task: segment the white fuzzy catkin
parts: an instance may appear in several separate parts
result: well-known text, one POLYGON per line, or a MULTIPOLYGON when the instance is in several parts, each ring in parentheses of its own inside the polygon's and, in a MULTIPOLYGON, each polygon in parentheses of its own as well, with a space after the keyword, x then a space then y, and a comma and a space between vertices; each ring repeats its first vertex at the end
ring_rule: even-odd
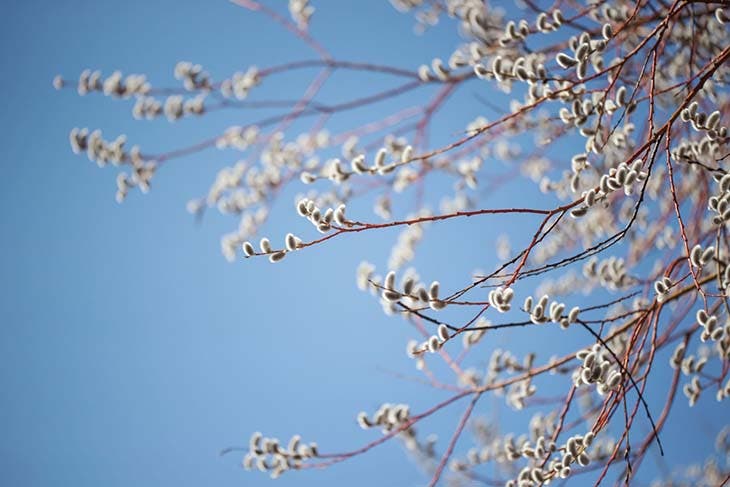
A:
POLYGON ((265 238, 261 238, 259 245, 260 249, 262 253, 268 253, 272 252, 272 248, 269 239, 264 237, 265 238))

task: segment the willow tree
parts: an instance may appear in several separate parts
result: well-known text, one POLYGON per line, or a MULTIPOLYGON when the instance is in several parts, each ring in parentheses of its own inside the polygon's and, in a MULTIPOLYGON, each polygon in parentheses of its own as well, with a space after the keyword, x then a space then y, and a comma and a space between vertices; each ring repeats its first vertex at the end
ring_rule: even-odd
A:
MULTIPOLYGON (((384 404, 355 418, 362 428, 383 431, 377 439, 348 451, 329 444, 325 449, 295 435, 286 443, 255 432, 241 454, 244 468, 262 470, 274 477, 297 470, 335 466, 397 437, 428 473, 433 486, 446 476, 454 482, 530 487, 566 478, 580 486, 610 478, 629 483, 646 461, 648 450, 663 454, 662 432, 672 424, 672 405, 687 400, 702 415, 706 403, 730 397, 730 304, 727 297, 730 280, 730 186, 728 132, 730 57, 728 19, 721 2, 684 0, 631 2, 620 0, 577 2, 558 0, 545 9, 527 0, 505 10, 480 0, 391 0, 398 12, 414 15, 417 34, 440 22, 452 23, 462 39, 448 59, 425 57, 412 65, 396 66, 338 58, 316 39, 315 10, 307 0, 290 0, 288 12, 264 0, 233 0, 238 7, 268 18, 313 51, 310 59, 243 69, 218 80, 197 64, 179 61, 173 69, 177 85, 159 88, 143 76, 85 70, 75 83, 58 76, 53 85, 132 102, 132 115, 138 119, 200 117, 219 110, 253 107, 281 108, 278 115, 231 127, 215 137, 165 153, 129 145, 125 136, 107 140, 99 130, 72 129, 71 147, 102 167, 111 166, 118 171, 116 198, 121 203, 134 191, 148 192, 173 159, 213 150, 226 151, 239 161, 217 173, 205 198, 191 199, 187 210, 196 215, 215 210, 238 218, 236 230, 220 239, 223 254, 229 261, 306 259, 309 248, 394 227, 402 229, 387 262, 376 266, 364 260, 356 271, 357 287, 372 294, 385 313, 413 325, 414 337, 404 348, 430 386, 450 391, 450 399, 416 412, 406 404, 384 404), (416 270, 419 244, 448 220, 467 219, 475 226, 502 217, 517 223, 525 243, 515 246, 496 232, 499 266, 464 277, 460 284, 440 285, 438 274, 423 278, 416 270), (434 120, 457 92, 474 88, 503 100, 510 107, 494 119, 451 120, 450 142, 434 146, 428 135, 434 120), (583 337, 583 345, 569 354, 553 356, 537 343, 527 355, 485 347, 485 339, 512 327, 539 328, 583 337), (326 104, 318 96, 323 86, 343 70, 354 76, 381 76, 389 87, 368 93, 358 90, 342 103, 326 104), (285 187, 303 188, 289 210, 302 216, 302 227, 266 236, 269 209, 285 187), (507 435, 496 424, 481 418, 479 400, 489 393, 503 397, 507 407, 524 414, 524 429, 507 435), (533 190, 547 205, 514 207, 484 198, 498 185, 527 194, 533 190), (455 413, 454 427, 441 442, 424 433, 419 423, 430 415, 455 413), (270 78, 292 76, 291 94, 264 100, 256 93, 270 78), (330 121, 338 113, 370 109, 378 104, 370 122, 350 127, 330 121), (649 380, 665 376, 663 407, 651 409, 645 397, 649 380), (420 95, 420 103, 402 110, 390 101, 405 93, 420 95), (350 201, 371 197, 373 212, 347 211, 350 201), (447 181, 441 194, 423 191, 425 179, 447 181), (432 373, 434 361, 445 361, 449 374, 432 373), (474 367, 487 352, 491 352, 487 367, 474 367), (294 134, 294 123, 307 123, 308 129, 294 134), (316 72, 310 80, 300 74, 305 68, 316 72)), ((729 429, 718 435, 717 455, 661 484, 718 485, 728 482, 729 429)), ((674 418, 679 427, 689 427, 691 418, 674 418)))

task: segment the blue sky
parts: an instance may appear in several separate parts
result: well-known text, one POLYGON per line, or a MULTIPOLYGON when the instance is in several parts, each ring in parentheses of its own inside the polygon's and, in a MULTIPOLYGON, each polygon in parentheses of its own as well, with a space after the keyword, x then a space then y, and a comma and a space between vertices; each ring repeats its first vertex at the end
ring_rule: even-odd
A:
MULTIPOLYGON (((252 64, 263 66, 314 56, 271 21, 221 0, 204 2, 174 0, 110 2, 28 0, 8 3, 0 20, 3 108, 0 112, 3 176, 0 180, 1 273, 0 410, 3 424, 0 439, 0 484, 10 486, 271 485, 267 475, 241 470, 238 456, 218 457, 221 447, 245 444, 253 430, 285 440, 295 432, 329 452, 353 449, 377 437, 377 432, 361 432, 354 420, 360 410, 374 411, 383 402, 409 402, 417 412, 446 397, 443 393, 393 376, 388 370, 416 376, 404 349, 414 331, 401 320, 384 317, 376 301, 355 288, 355 269, 363 257, 384 267, 397 230, 339 239, 273 266, 263 260, 228 263, 220 255, 219 236, 235 227, 236 221, 213 213, 198 225, 185 211, 186 200, 205 193, 217 170, 236 161, 236 154, 215 151, 173 161, 158 173, 148 196, 134 192, 122 206, 114 202, 114 170, 102 170, 69 150, 67 136, 73 126, 101 128, 108 137, 127 132, 130 141, 154 152, 174 149, 265 113, 229 112, 170 125, 165 121, 133 121, 130 103, 52 90, 51 80, 57 72, 74 79, 83 68, 145 73, 156 86, 171 86, 173 65, 181 59, 201 63, 218 80, 252 64)), ((413 18, 399 14, 386 2, 320 2, 312 32, 340 58, 415 67, 438 55, 446 58, 458 41, 451 23, 420 37, 409 36, 413 18)), ((494 268, 494 239, 500 231, 515 231, 526 222, 495 219, 432 226, 417 265, 422 276, 436 276, 447 285, 458 286, 475 267, 494 268)), ((287 473, 276 485, 422 485, 427 478, 409 463, 397 442, 326 471, 287 473)), ((473 98, 477 84, 436 117, 433 143, 445 142, 478 114, 493 115, 473 98)), ((278 240, 287 232, 310 230, 292 212, 293 191, 282 196, 264 233, 278 240)), ((340 101, 355 90, 376 89, 382 78, 363 83, 344 75, 323 90, 323 100, 340 101)), ((438 431, 443 446, 465 404, 460 402, 418 428, 424 432, 438 431)), ((687 436, 705 445, 717 424, 709 417, 696 430, 665 433, 665 445, 672 456, 672 440, 687 436)), ((310 70, 273 82, 267 94, 291 95, 292 82, 303 88, 310 70)), ((528 347, 532 339, 516 330, 493 338, 495 346, 528 347)), ((380 106, 336 120, 345 125, 373 118, 389 108, 380 106)), ((504 402, 490 397, 480 402, 479 415, 500 414, 504 402)), ((521 197, 514 187, 502 193, 500 204, 521 197)), ((518 432, 523 423, 505 421, 504 430, 518 432)), ((419 98, 405 97, 396 101, 406 106, 419 98)))

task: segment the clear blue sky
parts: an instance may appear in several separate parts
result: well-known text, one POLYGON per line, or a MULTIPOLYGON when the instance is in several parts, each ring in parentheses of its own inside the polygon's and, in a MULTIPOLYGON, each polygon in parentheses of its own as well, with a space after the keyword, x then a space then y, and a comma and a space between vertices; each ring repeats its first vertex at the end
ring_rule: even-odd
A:
MULTIPOLYGON (((204 194, 218 169, 236 161, 236 154, 211 152, 175 161, 159 172, 149 195, 132 194, 122 206, 114 202, 115 174, 71 153, 66 136, 73 126, 100 128, 111 138, 121 132, 150 152, 169 150, 215 134, 230 124, 250 122, 250 112, 226 113, 169 126, 166 121, 138 122, 131 119, 131 103, 54 91, 50 81, 57 72, 74 79, 83 68, 146 73, 156 86, 172 86, 172 68, 179 59, 201 63, 218 80, 238 69, 312 57, 311 53, 267 19, 220 0, 198 2, 189 0, 67 1, 8 1, 0 18, 3 108, 0 112, 0 142, 2 146, 0 288, 0 484, 8 486, 270 486, 267 475, 241 470, 238 456, 218 457, 220 448, 246 443, 253 430, 284 439, 297 432, 329 452, 353 449, 377 437, 377 432, 361 432, 354 420, 360 410, 374 411, 382 402, 408 402, 419 412, 446 395, 392 376, 384 369, 415 375, 412 363, 404 354, 405 342, 415 334, 403 321, 384 317, 375 301, 355 288, 355 269, 363 257, 384 268, 395 231, 343 239, 292 257, 276 267, 263 260, 228 264, 219 253, 219 236, 235 227, 236 221, 213 214, 198 226, 184 210, 187 199, 204 194), (374 347, 366 345, 373 336, 387 337, 374 347)), ((340 58, 380 62, 414 68, 437 54, 446 57, 458 41, 451 23, 421 37, 408 36, 413 18, 398 14, 386 1, 318 1, 312 32, 340 58)), ((490 270, 495 264, 493 237, 522 223, 504 219, 470 225, 460 221, 432 228, 417 263, 423 277, 436 276, 448 285, 458 286, 475 266, 490 270)), ((422 486, 426 478, 409 460, 395 441, 327 471, 287 473, 276 485, 422 486)), ((471 88, 436 120, 442 142, 486 109, 476 103, 471 88)), ((672 428, 663 436, 671 459, 690 437, 703 452, 719 423, 709 417, 696 429, 672 428)), ((292 213, 293 193, 283 196, 265 233, 279 240, 288 230, 303 233, 310 229, 292 213)), ((417 429, 439 432, 441 451, 465 405, 460 402, 417 429)), ((345 77, 324 91, 325 100, 336 101, 355 91, 373 88, 345 77)), ((526 334, 516 331, 493 337, 495 346, 529 347, 526 334)), ((477 413, 493 417, 504 412, 502 399, 484 398, 477 413)), ((520 433, 523 423, 505 421, 504 430, 520 433)), ((376 118, 378 107, 357 116, 376 118)), ((657 403, 664 399, 660 375, 657 403)), ((340 123, 358 123, 354 116, 340 123)))

